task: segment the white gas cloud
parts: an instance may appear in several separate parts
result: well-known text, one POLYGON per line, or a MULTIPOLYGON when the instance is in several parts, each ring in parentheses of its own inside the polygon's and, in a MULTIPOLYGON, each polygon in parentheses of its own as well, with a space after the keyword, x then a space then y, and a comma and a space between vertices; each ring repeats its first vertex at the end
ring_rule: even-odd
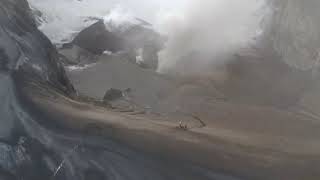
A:
POLYGON ((209 64, 222 64, 229 56, 252 43, 254 38, 261 33, 260 23, 264 14, 263 10, 264 4, 264 0, 205 0, 195 1, 190 1, 188 6, 179 14, 163 21, 162 29, 166 29, 169 39, 165 48, 160 55, 160 71, 163 72, 169 71, 184 63, 184 69, 178 68, 184 71, 188 71, 188 67, 193 68, 198 67, 200 71, 204 70, 200 66, 206 67, 209 64), (183 61, 187 61, 188 65, 186 66, 183 61))

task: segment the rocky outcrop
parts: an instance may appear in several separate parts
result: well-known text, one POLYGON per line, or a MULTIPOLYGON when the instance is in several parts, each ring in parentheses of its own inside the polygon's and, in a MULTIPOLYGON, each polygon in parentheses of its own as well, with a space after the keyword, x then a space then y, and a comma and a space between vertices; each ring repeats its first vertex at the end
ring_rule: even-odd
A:
POLYGON ((115 52, 123 50, 124 46, 124 41, 122 38, 107 30, 102 20, 99 20, 99 21, 90 26, 79 33, 72 42, 72 44, 76 45, 82 48, 87 50, 92 53, 97 54, 101 54, 105 51, 107 50, 113 52, 115 52))
POLYGON ((162 37, 157 33, 151 29, 140 25, 133 25, 128 28, 124 30, 114 31, 110 31, 106 28, 105 24, 101 19, 99 21, 87 28, 80 32, 70 44, 65 45, 65 47, 69 46, 69 50, 73 45, 75 45, 92 53, 96 55, 100 55, 106 51, 114 53, 117 52, 125 52, 130 55, 131 59, 133 58, 135 62, 139 61, 138 63, 142 65, 142 67, 149 68, 156 70, 158 65, 158 53, 161 49, 163 45, 164 41, 162 37))
POLYGON ((13 76, 20 80, 27 79, 38 79, 45 83, 50 84, 64 93, 69 94, 75 93, 73 87, 67 77, 63 67, 58 61, 58 54, 55 48, 47 38, 37 28, 28 5, 26 1, 22 0, 7 0, 1 1, 0 22, 0 51, 2 62, 1 64, 3 72, 16 74, 13 76))
POLYGON ((103 101, 107 103, 111 101, 113 101, 119 99, 123 97, 123 93, 122 91, 117 89, 112 88, 110 89, 106 92, 106 93, 103 98, 103 101))

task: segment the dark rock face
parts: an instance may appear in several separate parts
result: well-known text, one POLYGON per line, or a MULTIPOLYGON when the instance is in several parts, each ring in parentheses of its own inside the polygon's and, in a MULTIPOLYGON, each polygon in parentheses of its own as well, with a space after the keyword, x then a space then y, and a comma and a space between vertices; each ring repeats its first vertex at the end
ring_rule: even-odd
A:
POLYGON ((35 21, 32 18, 31 12, 27 3, 23 0, 6 0, 0 2, 1 9, 0 14, 0 41, 1 57, 2 61, 1 66, 5 66, 7 70, 6 72, 14 73, 16 78, 28 78, 24 73, 28 73, 30 77, 34 78, 36 77, 42 81, 53 85, 63 92, 69 94, 75 92, 70 82, 67 77, 63 67, 57 60, 58 56, 57 52, 51 43, 36 27, 35 21))
POLYGON ((8 67, 8 62, 9 64, 8 60, 8 57, 4 51, 4 49, 0 49, 0 70, 9 70, 7 69, 8 67))
POLYGON ((122 38, 119 37, 113 33, 108 31, 105 26, 103 21, 101 20, 80 32, 73 41, 72 44, 76 45, 82 48, 87 50, 92 53, 97 54, 101 54, 106 50, 113 52, 117 52, 118 51, 123 50, 124 43, 122 38))
POLYGON ((73 41, 72 43, 64 45, 64 49, 71 49, 74 45, 86 50, 96 55, 101 55, 104 51, 117 52, 122 51, 130 54, 130 57, 135 59, 134 62, 136 61, 136 56, 141 56, 144 62, 141 62, 142 66, 146 68, 157 69, 158 65, 158 52, 162 49, 164 41, 162 37, 157 33, 151 29, 144 27, 141 25, 133 25, 127 29, 123 31, 115 32, 111 32, 107 30, 105 25, 103 21, 99 19, 99 21, 87 28, 80 32, 73 41), (142 54, 137 54, 139 50, 142 54))
POLYGON ((22 100, 19 98, 22 93, 23 84, 33 84, 39 86, 45 86, 65 95, 73 95, 75 92, 72 85, 68 79, 62 66, 58 61, 58 56, 56 50, 50 42, 37 28, 28 4, 25 0, 2 0, 0 3, 0 99, 1 103, 0 110, 0 172, 0 179, 9 180, 19 179, 34 180, 49 179, 52 173, 51 167, 48 164, 49 161, 56 165, 60 158, 56 153, 49 151, 47 147, 34 136, 29 133, 34 131, 25 127, 33 127, 32 123, 36 123, 31 117, 31 115, 25 112, 20 104, 22 100), (29 120, 28 124, 25 120, 29 120))

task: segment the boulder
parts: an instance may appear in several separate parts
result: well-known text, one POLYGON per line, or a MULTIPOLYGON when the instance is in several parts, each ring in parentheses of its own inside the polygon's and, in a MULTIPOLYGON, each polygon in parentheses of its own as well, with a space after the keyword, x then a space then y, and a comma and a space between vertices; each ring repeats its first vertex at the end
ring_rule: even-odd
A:
POLYGON ((123 97, 123 92, 121 90, 112 88, 108 90, 104 96, 103 100, 104 102, 108 102, 113 101, 119 99, 123 97))
POLYGON ((102 20, 99 20, 99 21, 90 26, 79 33, 72 42, 72 44, 76 45, 94 54, 101 54, 105 51, 107 50, 113 52, 115 52, 123 50, 123 48, 124 40, 120 37, 119 37, 114 33, 111 32, 107 30, 102 20))

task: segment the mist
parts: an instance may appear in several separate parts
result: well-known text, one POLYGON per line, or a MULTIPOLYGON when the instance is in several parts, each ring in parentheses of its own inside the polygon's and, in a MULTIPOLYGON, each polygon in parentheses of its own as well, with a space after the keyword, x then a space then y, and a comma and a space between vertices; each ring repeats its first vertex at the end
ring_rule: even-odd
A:
POLYGON ((165 48, 160 54, 160 63, 159 72, 166 73, 191 74, 195 75, 207 73, 217 66, 221 71, 221 66, 233 56, 237 52, 255 43, 254 39, 262 33, 261 25, 261 21, 266 13, 264 1, 254 0, 202 0, 200 1, 190 1, 187 7, 176 16, 172 16, 164 21, 162 21, 162 31, 167 33, 168 41, 165 48))

